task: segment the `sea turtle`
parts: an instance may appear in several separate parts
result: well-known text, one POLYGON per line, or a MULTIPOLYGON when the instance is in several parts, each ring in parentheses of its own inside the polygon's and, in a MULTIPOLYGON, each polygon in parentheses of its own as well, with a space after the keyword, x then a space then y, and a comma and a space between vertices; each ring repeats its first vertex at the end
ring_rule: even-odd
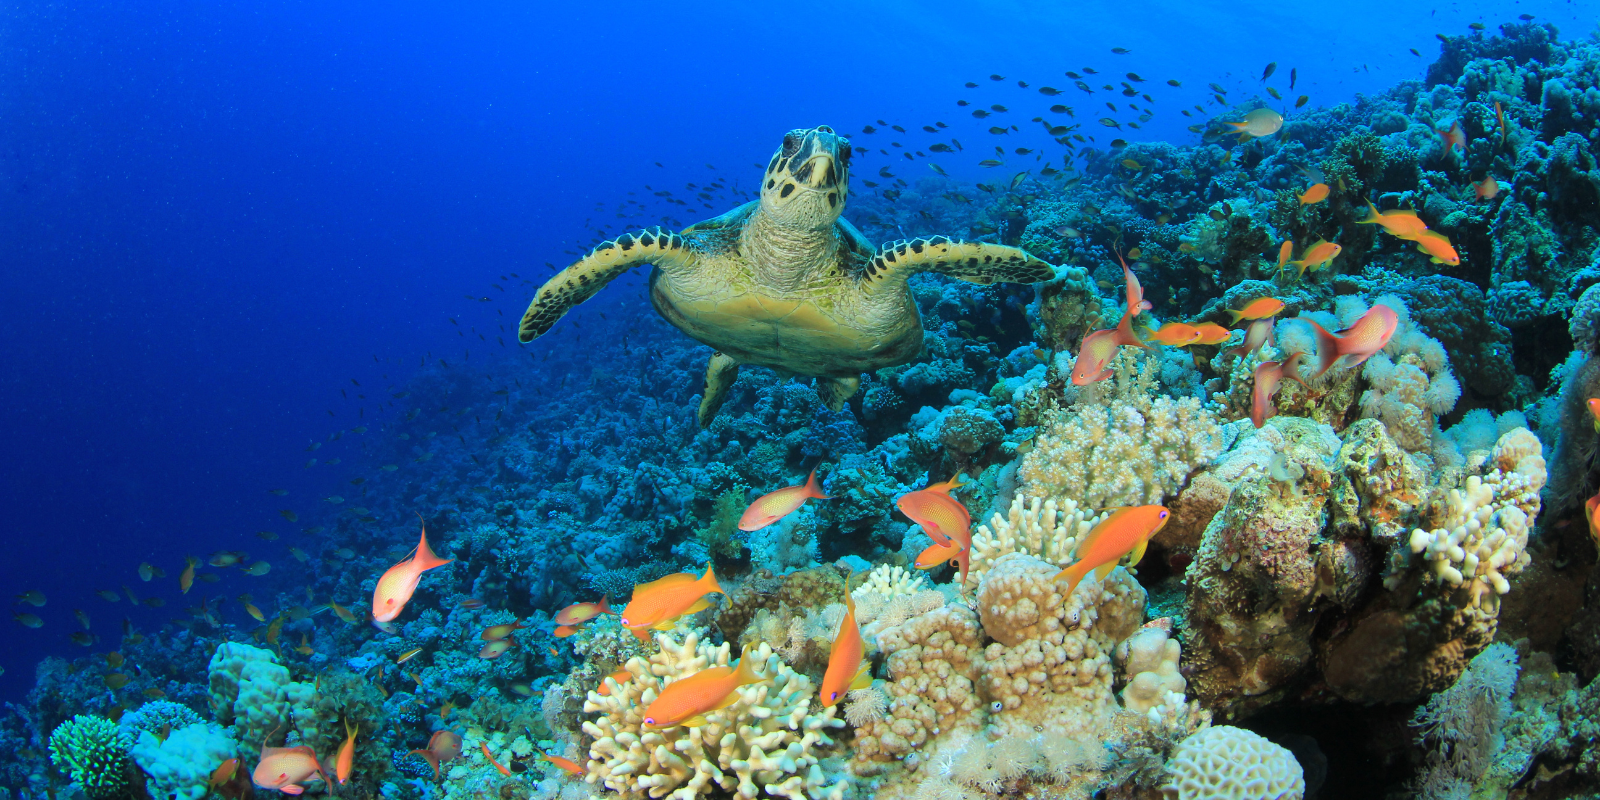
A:
POLYGON ((520 321, 519 338, 524 344, 547 332, 564 314, 628 270, 647 264, 655 266, 650 279, 651 302, 662 317, 691 337, 713 348, 697 418, 707 426, 722 404, 741 364, 764 366, 784 374, 814 377, 821 398, 836 412, 858 388, 861 373, 904 363, 921 353, 924 329, 906 281, 914 272, 933 271, 975 283, 1046 281, 1053 277, 1053 267, 1018 248, 936 236, 897 241, 876 249, 842 214, 849 187, 850 142, 827 126, 789 131, 766 167, 759 199, 675 233, 658 227, 627 233, 603 243, 544 283, 520 321))

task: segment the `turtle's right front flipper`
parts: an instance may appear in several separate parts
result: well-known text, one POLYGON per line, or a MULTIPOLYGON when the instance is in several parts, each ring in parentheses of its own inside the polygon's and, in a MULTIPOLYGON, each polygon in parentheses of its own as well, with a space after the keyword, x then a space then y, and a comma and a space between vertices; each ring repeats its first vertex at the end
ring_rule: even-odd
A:
POLYGON ((658 227, 624 234, 597 246, 589 253, 548 280, 537 292, 519 324, 519 341, 526 343, 544 334, 568 311, 591 297, 616 277, 636 267, 651 264, 670 269, 691 266, 694 256, 683 236, 658 227))

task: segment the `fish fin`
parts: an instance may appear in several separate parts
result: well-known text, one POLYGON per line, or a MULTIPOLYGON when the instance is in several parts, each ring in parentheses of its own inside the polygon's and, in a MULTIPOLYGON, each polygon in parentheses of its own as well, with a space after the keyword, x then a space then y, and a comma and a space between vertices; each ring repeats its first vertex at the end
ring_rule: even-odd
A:
POLYGON ((687 727, 696 727, 704 725, 706 722, 706 717, 702 714, 700 715, 696 715, 680 722, 678 726, 687 727))
POLYGON ((451 563, 454 559, 442 559, 433 552, 428 543, 424 526, 422 530, 420 541, 412 560, 421 572, 451 563))
POLYGON ((1096 568, 1093 572, 1095 578, 1102 581, 1116 568, 1117 563, 1114 561, 1096 568))
POLYGON ((636 585, 633 592, 637 596, 642 590, 646 592, 664 587, 693 582, 697 578, 691 573, 682 572, 670 574, 651 582, 636 585))
POLYGON ((279 791, 291 795, 299 795, 305 792, 305 788, 295 784, 290 784, 279 788, 279 791))
POLYGON ((605 595, 597 608, 597 616, 603 615, 609 613, 614 613, 609 604, 609 596, 605 595))
POLYGON ((1228 312, 1233 318, 1229 326, 1237 325, 1243 315, 1240 311, 1229 309, 1228 312))
POLYGON ((646 629, 632 629, 632 631, 635 636, 640 642, 647 643, 650 641, 650 635, 646 629))
POLYGON ((1055 575, 1052 580, 1056 581, 1065 578, 1068 583, 1062 593, 1063 598, 1069 598, 1081 580, 1084 570, 1084 562, 1080 560, 1055 575))
POLYGON ((1301 319, 1312 327, 1317 343, 1316 353, 1313 362, 1315 369, 1313 373, 1313 379, 1320 377, 1328 372, 1340 358, 1339 347, 1339 338, 1326 330, 1316 322, 1308 319, 1301 319))
POLYGON ((715 593, 726 594, 719 584, 715 575, 712 563, 708 561, 706 573, 701 577, 700 582, 707 586, 706 594, 715 593))
MULTIPOLYGON (((823 494, 816 477, 816 470, 815 468, 809 473, 805 488, 806 497, 814 499, 832 499, 828 496, 823 494)), ((832 409, 836 411, 839 409, 832 409)))
POLYGON ((870 688, 872 684, 872 678, 870 672, 870 662, 864 661, 849 685, 849 690, 857 690, 870 688))
POLYGON ((751 646, 747 644, 743 647, 736 675, 737 685, 742 685, 769 680, 771 676, 757 672, 755 663, 758 659, 751 658, 751 646))
POLYGON ((712 601, 707 597, 702 597, 684 611, 684 614, 692 614, 701 612, 711 607, 712 601))
POLYGON ((439 776, 439 760, 437 755, 430 750, 423 749, 409 751, 406 755, 419 755, 432 767, 435 774, 435 781, 439 776))
POLYGON ((1137 566, 1142 559, 1146 551, 1148 544, 1148 540, 1142 540, 1131 550, 1131 557, 1127 563, 1131 566, 1137 566))
POLYGON ((647 627, 651 630, 662 631, 668 631, 673 630, 676 626, 677 617, 673 617, 672 619, 662 621, 647 627))

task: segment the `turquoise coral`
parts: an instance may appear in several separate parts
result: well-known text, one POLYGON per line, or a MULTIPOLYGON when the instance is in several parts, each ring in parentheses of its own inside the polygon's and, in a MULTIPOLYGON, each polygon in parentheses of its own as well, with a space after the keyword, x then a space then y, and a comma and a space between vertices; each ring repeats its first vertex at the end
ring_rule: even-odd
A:
POLYGON ((130 741, 114 722, 103 717, 88 715, 79 715, 63 723, 50 734, 49 745, 51 761, 81 787, 91 800, 110 800, 124 795, 128 789, 128 777, 130 741))

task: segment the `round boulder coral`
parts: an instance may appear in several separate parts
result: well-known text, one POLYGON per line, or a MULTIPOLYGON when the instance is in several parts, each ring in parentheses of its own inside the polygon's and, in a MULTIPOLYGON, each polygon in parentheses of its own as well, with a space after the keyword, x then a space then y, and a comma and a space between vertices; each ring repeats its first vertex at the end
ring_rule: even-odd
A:
POLYGON ((1165 800, 1301 800, 1304 795, 1303 770, 1290 751, 1250 731, 1229 726, 1214 726, 1198 732, 1184 739, 1166 766, 1169 781, 1161 787, 1165 800))

